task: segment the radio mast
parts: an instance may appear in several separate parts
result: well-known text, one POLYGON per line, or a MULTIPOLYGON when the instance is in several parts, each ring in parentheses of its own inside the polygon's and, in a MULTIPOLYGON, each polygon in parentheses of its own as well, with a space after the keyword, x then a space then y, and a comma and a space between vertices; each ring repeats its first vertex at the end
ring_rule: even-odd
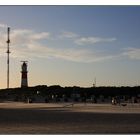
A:
POLYGON ((9 48, 10 40, 10 27, 8 27, 7 30, 7 36, 8 34, 7 38, 7 42, 6 40, 7 44, 7 53, 6 51, 7 55, 7 88, 9 88, 9 56, 10 52, 9 48))
POLYGON ((96 77, 95 77, 93 85, 93 87, 96 87, 96 77))

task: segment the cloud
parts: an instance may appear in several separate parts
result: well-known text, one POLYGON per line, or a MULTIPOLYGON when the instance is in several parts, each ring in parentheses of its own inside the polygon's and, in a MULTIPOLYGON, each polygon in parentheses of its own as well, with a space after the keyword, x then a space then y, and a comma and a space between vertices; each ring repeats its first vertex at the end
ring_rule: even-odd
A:
POLYGON ((67 48, 63 49, 59 47, 60 48, 55 48, 50 46, 44 45, 40 43, 36 42, 32 42, 34 43, 29 43, 25 45, 17 46, 17 45, 13 47, 12 54, 11 52, 12 57, 18 58, 31 59, 36 59, 40 58, 47 59, 59 59, 76 62, 89 63, 103 61, 115 58, 115 56, 107 55, 106 53, 106 55, 100 52, 88 50, 89 49, 67 48))
POLYGON ((48 32, 42 32, 40 33, 35 33, 32 35, 30 37, 31 40, 37 40, 44 39, 48 39, 50 37, 50 33, 48 32))
MULTIPOLYGON (((100 61, 103 61, 115 58, 116 57, 109 54, 105 54, 104 52, 92 50, 86 47, 86 48, 81 47, 79 50, 79 47, 68 47, 60 46, 63 44, 62 40, 52 40, 54 41, 58 41, 57 44, 57 48, 55 45, 55 47, 49 44, 44 44, 43 45, 42 40, 47 40, 51 39, 51 33, 49 32, 37 32, 32 30, 26 29, 13 29, 15 30, 11 30, 11 34, 10 36, 11 40, 10 49, 11 52, 10 57, 21 59, 21 58, 26 60, 29 59, 35 59, 39 58, 46 59, 59 59, 76 62, 88 63, 100 61), (58 44, 60 43, 61 45, 58 44)), ((91 43, 100 42, 110 42, 116 40, 113 38, 109 38, 105 39, 101 38, 89 37, 90 38, 85 38, 84 42, 83 40, 80 42, 84 43, 93 42, 91 43)), ((5 53, 7 49, 6 44, 7 36, 5 32, 1 37, 2 41, 0 43, 0 55, 1 57, 5 57, 5 53)), ((70 38, 74 40, 79 38, 80 39, 78 35, 74 33, 70 32, 63 32, 63 37, 68 38, 70 38)))
POLYGON ((79 49, 81 50, 74 48, 65 48, 67 49, 49 47, 47 46, 43 46, 43 45, 36 42, 32 43, 34 44, 28 44, 28 47, 24 48, 26 47, 24 46, 20 48, 15 48, 13 51, 15 57, 24 58, 22 57, 29 58, 35 58, 52 59, 60 59, 70 61, 76 62, 89 63, 103 61, 115 58, 115 56, 109 55, 104 55, 103 53, 94 51, 95 52, 85 49, 79 49))
POLYGON ((52 47, 48 47, 46 48, 42 46, 41 45, 38 49, 38 50, 40 54, 41 55, 37 55, 37 57, 51 59, 53 58, 66 60, 68 61, 79 62, 90 63, 92 62, 103 61, 111 59, 113 59, 115 56, 101 54, 100 52, 96 53, 89 50, 83 49, 79 49, 81 50, 73 48, 69 49, 63 49, 59 48, 55 49, 52 47))
POLYGON ((103 43, 116 41, 118 39, 111 37, 113 38, 109 38, 95 37, 91 36, 87 37, 83 37, 73 32, 63 31, 59 36, 59 38, 64 39, 73 39, 74 43, 76 43, 78 45, 85 45, 90 44, 103 43))
POLYGON ((139 60, 140 58, 140 48, 125 48, 123 53, 122 54, 123 56, 127 56, 128 58, 133 59, 139 60))
POLYGON ((0 24, 0 28, 7 28, 9 26, 5 24, 0 24))
POLYGON ((43 39, 48 39, 50 37, 50 33, 48 32, 42 32, 38 33, 31 30, 23 29, 16 29, 18 30, 14 30, 11 35, 12 44, 14 45, 19 44, 27 44, 28 46, 28 43, 36 41, 39 41, 43 39))
MULTIPOLYGON (((34 51, 36 47, 36 45, 37 44, 41 44, 41 40, 44 39, 48 39, 50 37, 50 33, 48 32, 36 32, 32 30, 24 29, 13 29, 15 30, 11 30, 10 37, 11 42, 10 43, 10 49, 12 49, 11 52, 12 52, 10 56, 13 57, 24 57, 28 55, 25 54, 29 54, 28 52, 29 50, 31 56, 30 47, 33 45, 35 45, 35 46, 32 47, 32 51, 34 51)), ((7 34, 8 33, 4 32, 1 34, 0 49, 0 56, 4 56, 7 48, 6 39, 7 41, 7 34)), ((29 55, 27 56, 29 57, 29 55)))
POLYGON ((75 33, 66 31, 63 31, 60 35, 59 37, 62 38, 72 38, 73 39, 78 37, 79 35, 75 33))
POLYGON ((81 45, 92 44, 99 43, 112 42, 116 40, 116 38, 108 38, 94 37, 80 37, 82 38, 77 38, 79 39, 75 40, 75 42, 77 45, 81 45))

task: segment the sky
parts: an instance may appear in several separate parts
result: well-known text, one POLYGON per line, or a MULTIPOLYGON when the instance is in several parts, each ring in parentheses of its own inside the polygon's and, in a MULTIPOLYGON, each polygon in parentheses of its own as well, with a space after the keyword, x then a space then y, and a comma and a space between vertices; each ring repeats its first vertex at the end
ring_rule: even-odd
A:
POLYGON ((10 87, 12 88, 21 86, 21 60, 28 60, 28 80, 29 86, 44 85, 76 86, 87 87, 92 87, 96 77, 96 86, 136 86, 140 85, 140 41, 140 6, 0 6, 0 84, 0 88, 7 88, 7 46, 6 42, 7 38, 7 27, 11 28, 10 37, 11 42, 10 45, 10 87))

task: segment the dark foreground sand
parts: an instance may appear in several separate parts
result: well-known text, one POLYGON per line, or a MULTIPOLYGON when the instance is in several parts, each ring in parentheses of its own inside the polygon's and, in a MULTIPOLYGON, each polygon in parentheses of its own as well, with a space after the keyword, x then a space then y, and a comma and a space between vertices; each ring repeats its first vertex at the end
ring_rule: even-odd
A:
POLYGON ((140 134, 140 106, 134 107, 135 106, 129 107, 116 107, 109 105, 82 105, 84 104, 78 105, 74 105, 74 107, 69 106, 67 107, 62 107, 65 105, 59 104, 54 105, 50 104, 34 104, 14 103, 0 103, 0 134, 140 134))

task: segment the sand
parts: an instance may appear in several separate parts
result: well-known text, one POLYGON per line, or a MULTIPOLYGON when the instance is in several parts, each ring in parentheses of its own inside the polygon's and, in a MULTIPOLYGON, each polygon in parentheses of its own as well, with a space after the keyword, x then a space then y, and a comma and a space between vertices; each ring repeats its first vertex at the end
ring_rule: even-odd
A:
POLYGON ((82 103, 73 105, 69 103, 67 104, 63 103, 55 104, 57 103, 52 104, 52 103, 47 104, 43 103, 39 103, 35 104, 35 103, 30 104, 22 103, 8 102, 10 103, 0 103, 0 134, 140 134, 140 104, 129 104, 126 106, 114 106, 110 104, 86 104, 82 103))

